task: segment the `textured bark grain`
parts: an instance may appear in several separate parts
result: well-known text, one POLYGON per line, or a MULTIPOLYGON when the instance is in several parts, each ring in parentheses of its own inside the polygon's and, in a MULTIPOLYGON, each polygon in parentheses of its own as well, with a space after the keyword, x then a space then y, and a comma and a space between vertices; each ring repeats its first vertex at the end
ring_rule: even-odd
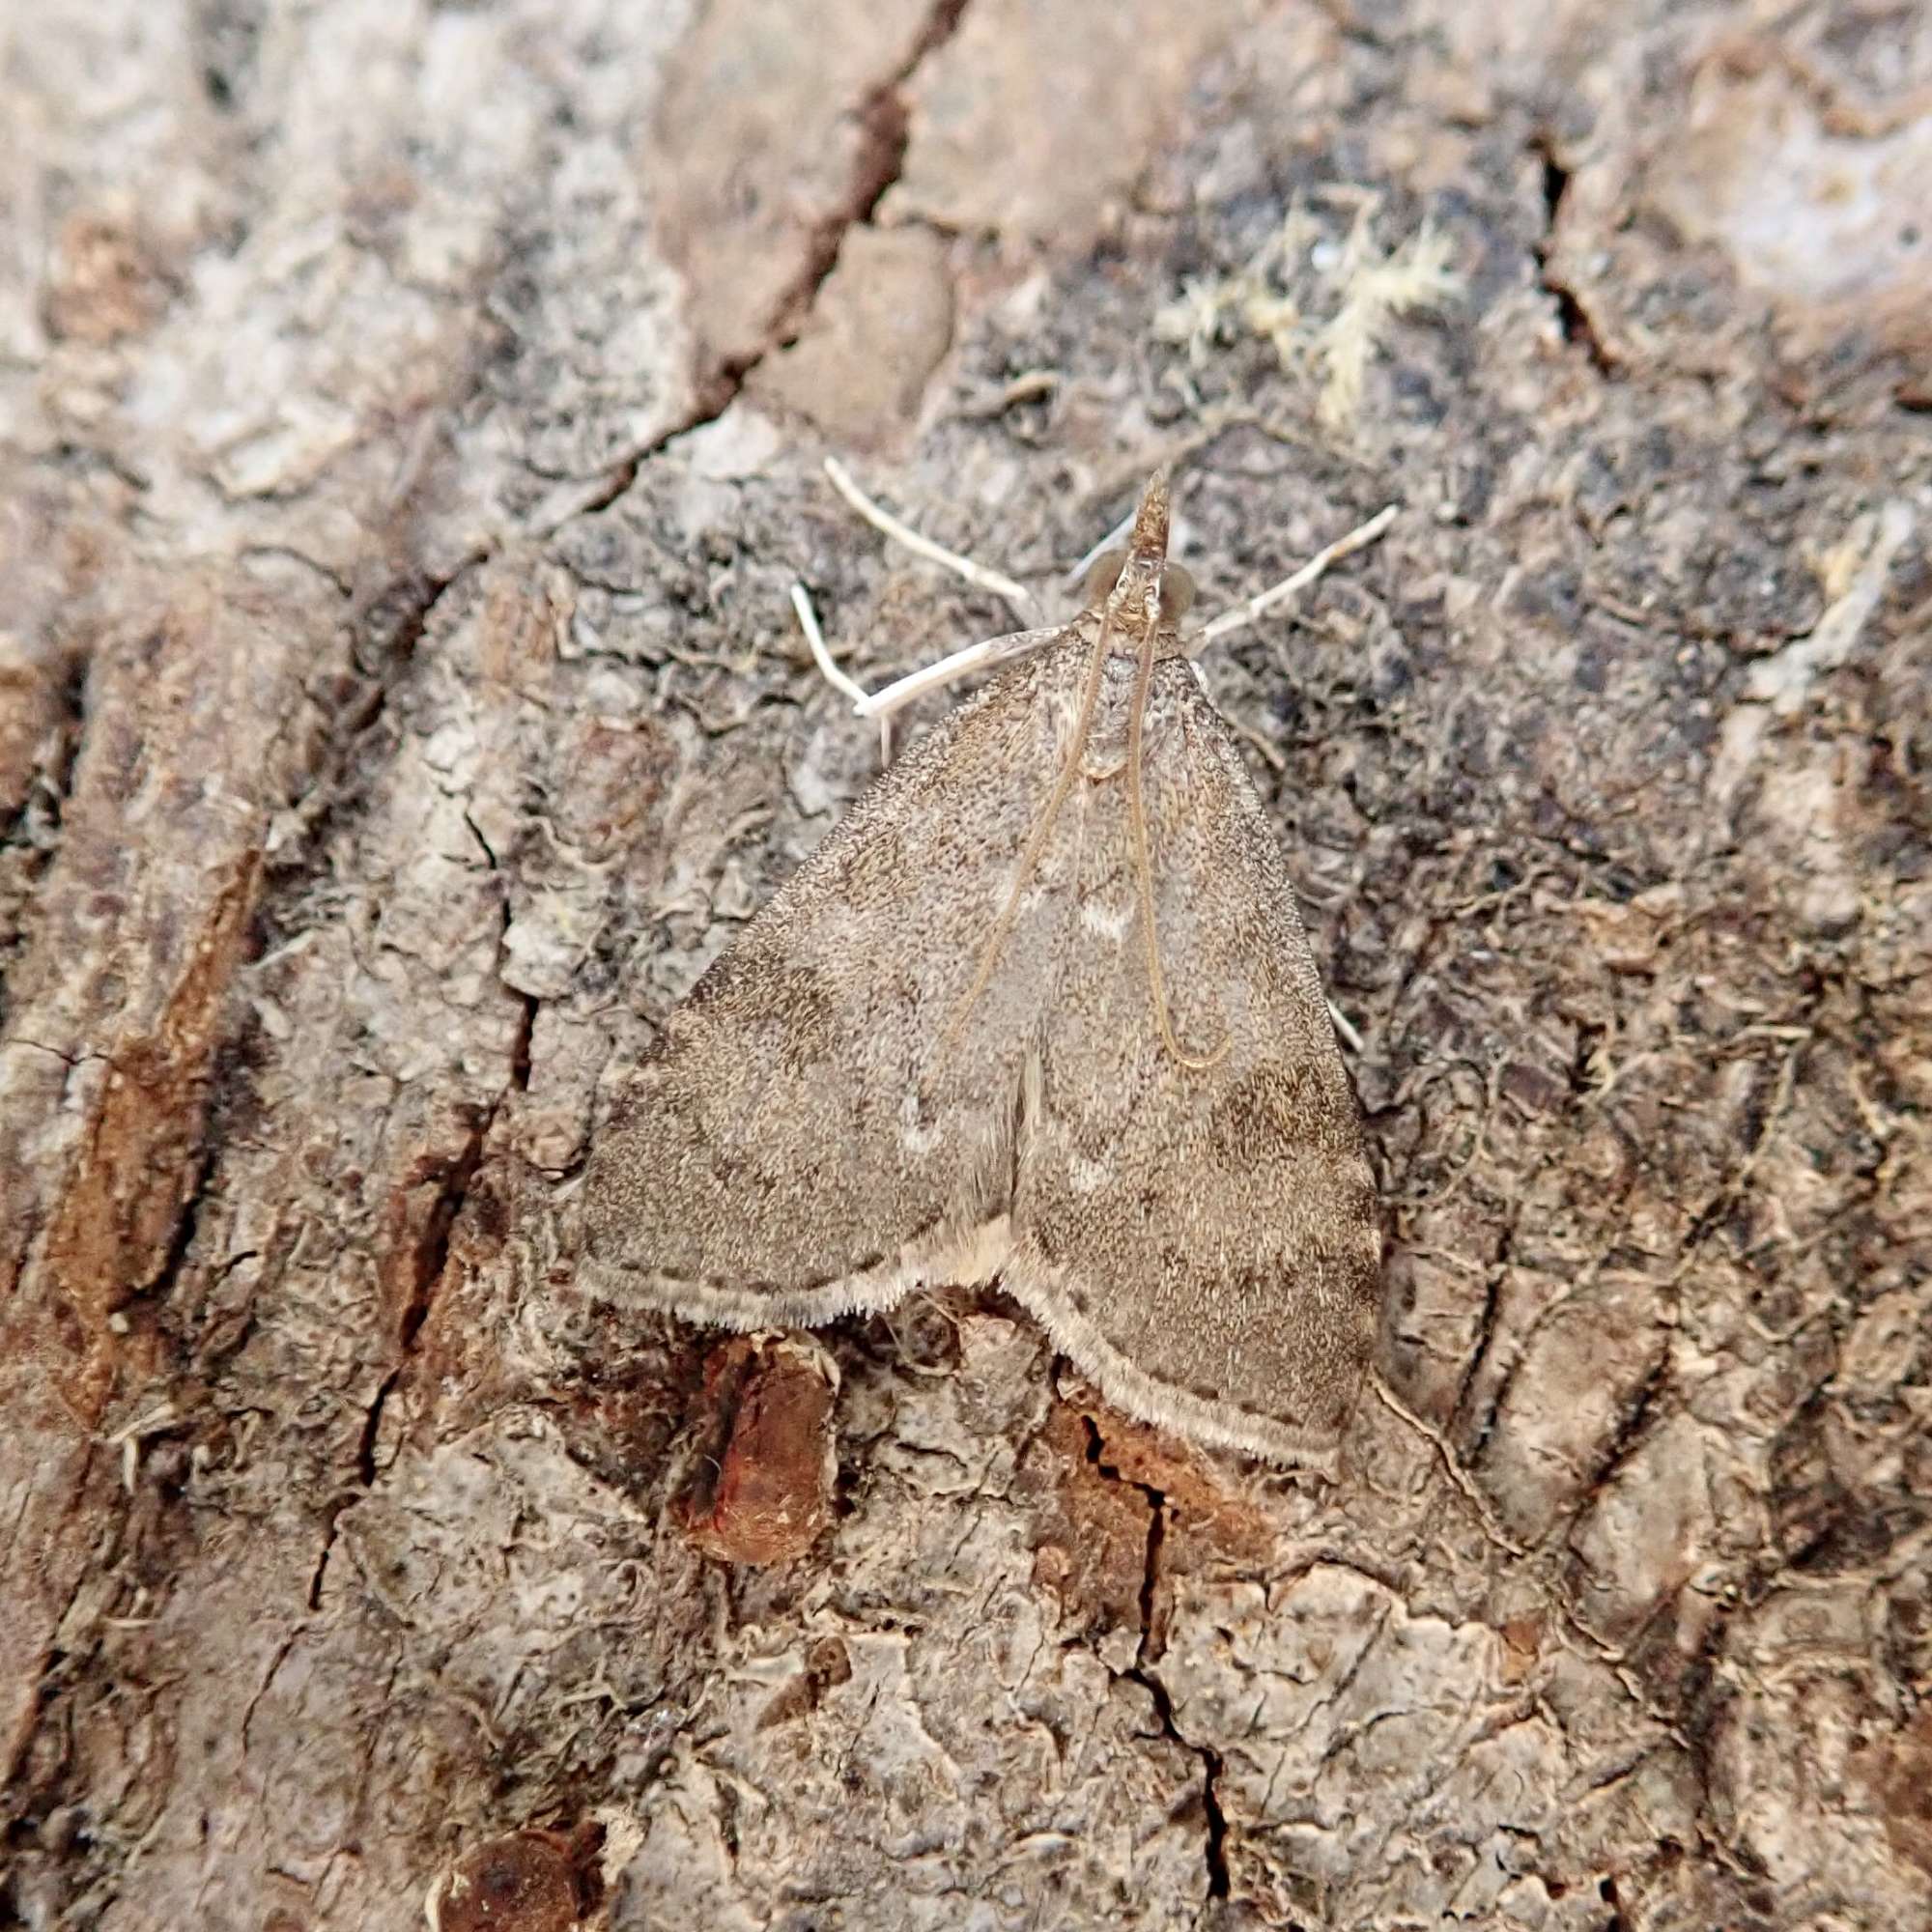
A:
POLYGON ((1932 1922, 1932 433, 1926 416, 1932 26, 1909 8, 1213 0, 1184 9, 1016 0, 780 9, 760 1, 280 8, 53 1, 0 42, 0 1921, 59 1928, 303 1927, 550 1926, 1893 1928, 1932 1922), (851 521, 817 473, 830 452, 921 526, 1041 589, 1177 459, 1180 554, 1213 610, 1395 499, 1388 537, 1203 663, 1276 811, 1330 994, 1350 1018, 1391 1234, 1379 1364, 1331 1485, 1198 1452, 1113 1414, 998 1294, 951 1293, 798 1344, 737 1345, 605 1307, 576 1285, 577 1178, 608 1095, 720 947, 864 785, 876 754, 797 641, 785 590, 802 578, 853 674, 873 684, 1007 620, 851 521))

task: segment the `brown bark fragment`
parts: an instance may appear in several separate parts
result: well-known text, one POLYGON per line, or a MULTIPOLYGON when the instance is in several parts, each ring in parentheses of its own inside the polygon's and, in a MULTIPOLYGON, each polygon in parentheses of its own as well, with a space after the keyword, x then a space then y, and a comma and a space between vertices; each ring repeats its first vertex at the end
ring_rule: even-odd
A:
POLYGON ((838 1372, 820 1350, 786 1342, 735 1339, 715 1350, 706 1363, 702 1402, 709 1412, 694 1449, 688 1485, 673 1500, 673 1514, 695 1548, 724 1562, 747 1564, 784 1563, 807 1553, 830 1520, 830 1493, 836 1474, 832 1417, 838 1372))
POLYGON ((667 176, 662 214, 667 250, 689 279, 688 307, 703 355, 716 363, 743 366, 755 358, 835 253, 828 245, 840 221, 877 193, 873 175, 890 141, 891 90, 931 28, 929 0, 891 0, 864 9, 827 8, 805 34, 786 0, 721 0, 705 9, 670 56, 655 135, 658 163, 667 176))
POLYGON ((920 70, 909 88, 912 129, 903 168, 880 207, 886 220, 925 220, 947 231, 989 234, 1018 252, 1046 245, 1073 257, 1083 253, 1147 166, 1200 69, 1247 14, 1237 0, 1209 0, 1179 10, 1155 0, 1123 0, 1116 6, 1066 8, 1042 0, 991 0, 966 8, 956 33, 920 70))
POLYGON ((925 231, 863 228, 847 238, 839 264, 828 277, 798 340, 769 357, 747 384, 749 393, 762 403, 798 412, 839 444, 870 450, 911 426, 924 396, 926 384, 950 345, 952 320, 952 283, 943 243, 925 231))
POLYGON ((500 1836, 467 1850, 435 1889, 432 1913, 436 1932, 563 1932, 580 1922, 588 1902, 582 1863, 596 1850, 600 1835, 594 1828, 574 1837, 558 1832, 528 1830, 500 1836))

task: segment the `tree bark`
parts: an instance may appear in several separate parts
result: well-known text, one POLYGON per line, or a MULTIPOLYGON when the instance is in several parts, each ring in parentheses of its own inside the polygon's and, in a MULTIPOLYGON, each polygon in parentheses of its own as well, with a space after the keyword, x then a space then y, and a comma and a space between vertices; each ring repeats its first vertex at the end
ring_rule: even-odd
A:
POLYGON ((538 5, 215 8, 55 0, 13 23, 5 62, 0 686, 0 1923, 99 1928, 485 1926, 1895 1928, 1932 1921, 1932 1345, 1929 613, 1932 21, 1834 0, 1770 16, 1744 5, 908 0, 538 5), (849 669, 870 686, 1010 620, 852 520, 818 473, 828 451, 926 531, 1044 589, 1175 459, 1184 557, 1210 610, 1261 587, 1389 499, 1402 511, 1383 542, 1203 663, 1274 805, 1331 997, 1350 1019, 1391 1236, 1378 1367, 1332 1484, 1191 1449, 1113 1413, 997 1293, 755 1346, 609 1308, 576 1285, 576 1180, 603 1104, 709 959, 865 784, 877 747, 810 666, 786 599, 802 579, 849 669))

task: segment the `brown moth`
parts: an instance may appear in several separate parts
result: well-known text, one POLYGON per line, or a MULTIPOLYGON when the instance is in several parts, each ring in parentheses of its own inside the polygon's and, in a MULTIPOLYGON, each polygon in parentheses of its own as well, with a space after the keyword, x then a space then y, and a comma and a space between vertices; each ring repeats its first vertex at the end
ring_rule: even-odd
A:
POLYGON ((589 1280, 604 1293, 737 1330, 823 1323, 851 1311, 886 1310, 922 1286, 995 1283, 1035 1316, 1065 1353, 1122 1409, 1207 1443, 1327 1467, 1370 1355, 1380 1263, 1375 1193, 1355 1104, 1274 831, 1231 733, 1204 693, 1176 625, 1185 579, 1167 565, 1168 490, 1157 476, 1090 608, 1031 655, 1001 669, 896 760, 695 986, 594 1140, 583 1193, 589 1280))

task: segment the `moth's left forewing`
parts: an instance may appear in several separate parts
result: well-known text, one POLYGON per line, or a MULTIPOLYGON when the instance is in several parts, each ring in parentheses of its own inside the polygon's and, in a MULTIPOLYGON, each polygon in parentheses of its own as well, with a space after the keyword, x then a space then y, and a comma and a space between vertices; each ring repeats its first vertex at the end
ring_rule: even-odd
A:
POLYGON ((1060 768, 1052 712, 1073 673, 1065 647, 1008 668, 914 743, 740 934, 666 1024, 656 1049, 627 1082, 594 1140, 584 1184, 585 1276, 607 1294, 738 1328, 827 1321, 853 1309, 886 1308, 923 1282, 988 1278, 1004 1256, 1012 1128, 1026 1042, 1039 1031, 1058 945, 1058 912, 1037 879, 1013 908, 989 982, 968 1001, 981 949, 1000 915, 1041 797, 1060 768))
POLYGON ((1131 1412, 1204 1439, 1283 1461, 1327 1465, 1370 1355, 1378 1292, 1380 1232, 1357 1112, 1273 828, 1231 736, 1182 661, 1166 660, 1155 668, 1144 768, 1154 928, 1176 1037, 1187 1055, 1206 1059, 1225 1037, 1227 1052, 1208 1067, 1185 1065, 1161 1038, 1150 988, 1124 779, 1084 787, 1078 823, 1079 896, 1039 1047, 1037 1113, 1022 1143, 1007 1284, 1112 1399, 1131 1412))

